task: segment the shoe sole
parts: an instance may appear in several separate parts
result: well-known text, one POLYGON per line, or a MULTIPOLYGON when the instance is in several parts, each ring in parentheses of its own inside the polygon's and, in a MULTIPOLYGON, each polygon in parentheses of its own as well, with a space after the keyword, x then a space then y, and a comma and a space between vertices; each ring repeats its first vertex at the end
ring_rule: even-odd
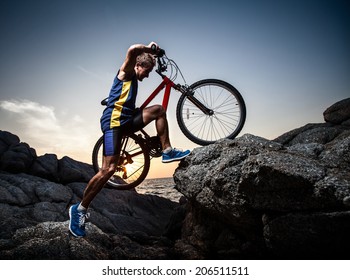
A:
POLYGON ((71 228, 71 219, 72 213, 71 215, 72 207, 74 206, 71 206, 69 210, 69 219, 70 217, 69 226, 69 230, 72 235, 78 238, 81 238, 85 236, 81 236, 74 233, 71 228))
POLYGON ((183 156, 175 159, 163 160, 162 159, 162 163, 168 163, 176 161, 179 161, 185 158, 190 155, 190 153, 188 154, 183 156))

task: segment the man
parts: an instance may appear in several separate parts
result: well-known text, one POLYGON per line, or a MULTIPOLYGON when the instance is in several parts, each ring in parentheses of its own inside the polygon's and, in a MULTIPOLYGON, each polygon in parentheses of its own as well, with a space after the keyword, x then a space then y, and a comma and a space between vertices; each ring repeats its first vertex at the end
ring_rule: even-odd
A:
POLYGON ((70 207, 69 213, 70 217, 69 229, 72 234, 77 237, 82 237, 86 235, 85 230, 85 220, 87 216, 87 209, 91 202, 104 186, 116 170, 121 147, 120 145, 123 134, 133 132, 139 130, 155 119, 156 129, 163 148, 162 162, 170 162, 180 160, 191 154, 188 150, 183 152, 172 148, 170 143, 168 131, 168 124, 164 108, 160 105, 154 105, 141 110, 135 110, 135 104, 138 87, 138 81, 148 78, 149 74, 153 69, 156 63, 154 56, 159 50, 157 43, 151 42, 148 46, 137 44, 130 47, 127 52, 125 60, 115 78, 108 99, 108 103, 101 118, 101 128, 104 134, 103 158, 102 167, 98 173, 90 180, 85 189, 81 203, 78 203, 70 207))

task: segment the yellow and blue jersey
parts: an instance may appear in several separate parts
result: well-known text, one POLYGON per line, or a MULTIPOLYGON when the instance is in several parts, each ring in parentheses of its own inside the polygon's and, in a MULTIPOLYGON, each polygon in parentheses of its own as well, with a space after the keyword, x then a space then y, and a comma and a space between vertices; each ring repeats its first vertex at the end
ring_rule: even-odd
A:
POLYGON ((102 116, 100 120, 101 126, 102 131, 104 132, 115 127, 119 127, 122 126, 132 119, 135 109, 135 105, 138 87, 138 82, 135 74, 131 81, 122 81, 118 79, 118 75, 116 75, 108 98, 107 106, 103 112, 102 116))

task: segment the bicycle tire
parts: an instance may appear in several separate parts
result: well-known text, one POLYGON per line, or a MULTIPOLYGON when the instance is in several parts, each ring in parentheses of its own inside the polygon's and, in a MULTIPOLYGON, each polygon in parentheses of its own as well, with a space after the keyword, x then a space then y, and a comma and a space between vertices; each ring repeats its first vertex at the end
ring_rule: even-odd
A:
POLYGON ((182 94, 177 104, 176 113, 178 125, 185 136, 195 143, 203 146, 211 144, 222 138, 234 139, 240 132, 244 125, 246 117, 246 108, 244 100, 239 91, 233 86, 225 81, 214 79, 204 79, 193 84, 189 87, 193 90, 193 96, 203 103, 208 109, 212 110, 212 115, 208 115, 203 112, 189 100, 188 95, 182 94))
MULTIPOLYGON (((129 190, 134 188, 138 186, 146 177, 149 171, 150 167, 150 158, 149 154, 148 149, 142 138, 132 133, 131 135, 123 137, 122 143, 122 147, 119 159, 117 170, 114 174, 108 181, 105 187, 113 188, 120 190, 129 190), (130 155, 134 163, 129 163, 125 164, 126 157, 125 159, 126 154, 130 155), (126 174, 126 177, 122 176, 126 174)), ((103 146, 103 136, 98 139, 95 145, 93 150, 92 157, 93 167, 96 173, 99 171, 102 164, 103 146)))

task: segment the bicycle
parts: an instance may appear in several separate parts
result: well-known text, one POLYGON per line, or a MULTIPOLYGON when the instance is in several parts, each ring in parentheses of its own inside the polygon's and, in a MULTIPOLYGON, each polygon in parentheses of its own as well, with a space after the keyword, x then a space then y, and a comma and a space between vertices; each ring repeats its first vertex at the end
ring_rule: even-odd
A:
MULTIPOLYGON (((164 50, 159 49, 157 56, 157 67, 156 71, 163 80, 159 85, 144 102, 139 108, 142 109, 149 105, 152 100, 165 88, 162 105, 166 111, 167 109, 172 88, 181 93, 176 109, 176 116, 179 127, 186 137, 195 143, 203 146, 211 144, 222 138, 234 139, 242 129, 244 125, 246 116, 246 108, 244 100, 239 91, 230 84, 224 81, 216 79, 207 79, 198 81, 189 86, 186 83, 185 79, 175 61, 167 57, 164 50), (183 85, 174 83, 179 73, 184 81, 183 85), (170 67, 170 75, 164 75, 163 73, 168 71, 170 67)), ((138 132, 123 136, 122 146, 117 169, 115 173, 108 181, 108 186, 116 189, 125 190, 134 188, 140 184, 146 177, 149 171, 151 158, 162 156, 162 147, 158 136, 151 136, 142 129, 138 132)), ((101 136, 94 146, 92 157, 93 166, 96 173, 102 164, 103 136, 101 136)), ((106 105, 108 98, 101 101, 101 105, 106 105)))

